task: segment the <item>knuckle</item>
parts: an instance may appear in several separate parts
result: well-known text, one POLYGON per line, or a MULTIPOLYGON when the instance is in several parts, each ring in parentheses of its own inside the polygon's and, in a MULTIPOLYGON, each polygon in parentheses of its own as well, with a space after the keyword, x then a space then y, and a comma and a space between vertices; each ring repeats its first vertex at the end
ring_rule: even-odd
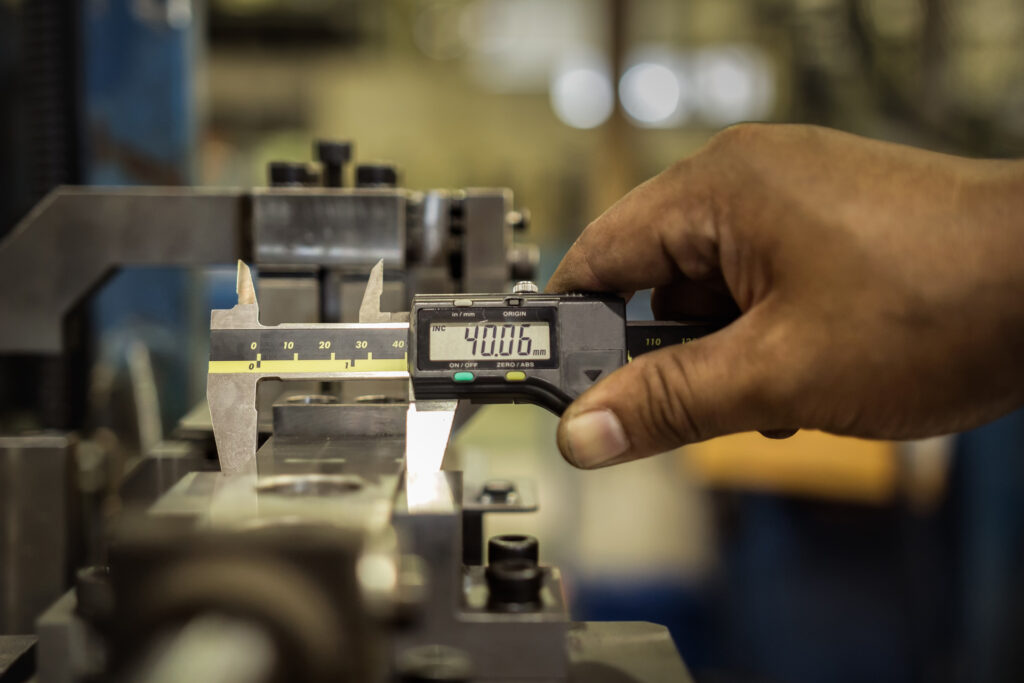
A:
POLYGON ((604 214, 589 222, 579 235, 574 246, 584 250, 592 246, 593 241, 597 238, 602 229, 604 214))
POLYGON ((748 150, 754 144, 765 137, 769 133, 771 126, 767 124, 755 123, 737 123, 729 126, 721 130, 712 137, 705 149, 706 151, 727 152, 748 150))
POLYGON ((692 157, 686 157, 677 160, 670 164, 662 173, 663 176, 670 180, 673 186, 682 180, 688 179, 694 174, 695 164, 692 157))

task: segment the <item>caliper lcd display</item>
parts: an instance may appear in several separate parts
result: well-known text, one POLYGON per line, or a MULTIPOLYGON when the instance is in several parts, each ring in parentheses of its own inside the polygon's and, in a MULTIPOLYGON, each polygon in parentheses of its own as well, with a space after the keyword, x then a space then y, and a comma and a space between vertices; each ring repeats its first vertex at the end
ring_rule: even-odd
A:
POLYGON ((551 356, 551 336, 549 323, 540 321, 520 322, 490 321, 479 321, 470 323, 434 322, 429 325, 429 361, 442 361, 507 360, 515 361, 536 360, 548 360, 551 356))

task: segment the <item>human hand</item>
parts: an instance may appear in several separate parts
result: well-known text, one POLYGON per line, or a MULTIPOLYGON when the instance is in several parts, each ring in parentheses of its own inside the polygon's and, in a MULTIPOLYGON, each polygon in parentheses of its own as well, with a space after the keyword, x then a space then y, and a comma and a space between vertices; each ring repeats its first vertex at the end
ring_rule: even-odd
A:
POLYGON ((660 320, 739 312, 739 318, 719 332, 696 341, 644 354, 586 391, 565 411, 557 437, 562 454, 576 466, 590 468, 628 461, 715 436, 746 430, 779 431, 806 428, 871 438, 915 438, 971 428, 1024 404, 1024 166, 1023 162, 969 160, 866 139, 826 129, 793 125, 742 125, 720 132, 704 149, 634 189, 585 229, 566 255, 547 286, 548 292, 611 291, 627 295, 652 287, 652 308, 660 320))

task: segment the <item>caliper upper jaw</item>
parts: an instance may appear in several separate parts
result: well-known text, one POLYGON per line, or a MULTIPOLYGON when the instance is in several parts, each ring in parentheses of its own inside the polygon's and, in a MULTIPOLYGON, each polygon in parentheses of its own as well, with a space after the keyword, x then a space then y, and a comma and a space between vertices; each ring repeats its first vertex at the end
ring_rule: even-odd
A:
MULTIPOLYGON (((451 433, 458 401, 454 400, 432 401, 417 401, 410 381, 408 394, 409 400, 406 425, 406 469, 407 473, 420 472, 439 472, 451 433)), ((371 270, 360 308, 359 323, 409 322, 409 312, 397 313, 382 312, 380 303, 383 290, 383 258, 374 265, 371 270)))
POLYGON ((381 312, 381 297, 383 293, 383 259, 380 259, 371 269, 359 310, 359 323, 368 323, 409 322, 409 312, 381 312))
MULTIPOLYGON (((439 472, 451 433, 458 401, 417 401, 410 381, 409 388, 409 402, 406 425, 406 469, 407 473, 422 472, 439 472)), ((383 290, 383 258, 374 265, 371 270, 360 307, 359 323, 409 322, 409 312, 398 313, 382 312, 380 303, 383 290)))

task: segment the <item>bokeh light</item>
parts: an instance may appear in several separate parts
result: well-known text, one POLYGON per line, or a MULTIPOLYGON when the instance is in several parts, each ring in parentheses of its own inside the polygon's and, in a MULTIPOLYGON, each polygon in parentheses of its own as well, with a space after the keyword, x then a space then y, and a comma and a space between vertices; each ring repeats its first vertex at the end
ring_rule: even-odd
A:
POLYGON ((613 112, 614 104, 614 94, 610 77, 607 70, 594 63, 569 63, 555 72, 551 81, 549 93, 552 108, 559 119, 565 124, 574 128, 587 129, 595 128, 605 122, 613 112))
POLYGON ((763 54, 751 48, 735 46, 705 48, 697 52, 694 68, 694 75, 697 92, 698 111, 706 123, 715 126, 724 126, 739 122, 765 119, 770 113, 775 99, 775 88, 773 75, 763 54))
POLYGON ((680 118, 683 90, 680 79, 674 71, 664 64, 649 62, 642 62, 629 68, 620 79, 618 90, 620 100, 626 113, 638 124, 648 126, 661 126, 677 123, 680 118))

